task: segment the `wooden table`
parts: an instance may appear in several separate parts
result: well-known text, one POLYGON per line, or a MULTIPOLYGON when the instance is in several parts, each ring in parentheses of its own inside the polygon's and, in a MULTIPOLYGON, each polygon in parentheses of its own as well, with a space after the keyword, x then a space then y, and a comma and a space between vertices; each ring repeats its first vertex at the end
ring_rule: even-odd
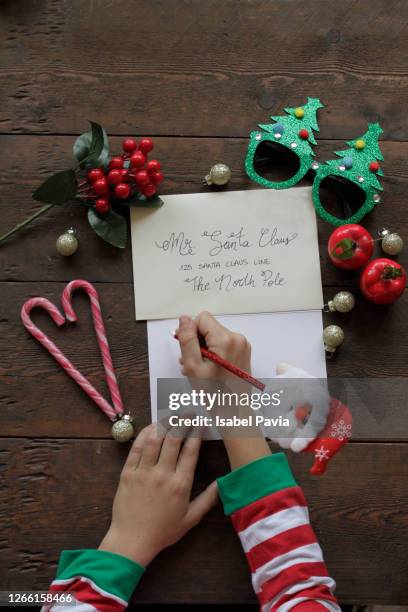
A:
MULTIPOLYGON (((122 135, 153 135, 157 154, 165 169, 164 194, 202 191, 201 179, 215 161, 228 162, 233 172, 231 190, 250 187, 242 167, 249 131, 285 106, 304 102, 307 96, 319 96, 327 106, 320 115, 319 158, 326 159, 365 130, 367 121, 380 121, 384 128, 384 203, 363 223, 373 232, 382 225, 397 230, 408 240, 408 74, 406 69, 408 4, 402 0, 341 1, 229 0, 98 0, 3 0, 0 7, 2 45, 0 126, 1 140, 1 230, 7 229, 41 206, 30 198, 33 190, 47 175, 70 165, 73 138, 87 129, 87 118, 102 123, 111 136, 111 151, 119 151, 122 135)), ((108 524, 112 496, 127 449, 112 442, 107 421, 22 327, 19 317, 20 306, 29 296, 42 295, 57 301, 66 282, 81 277, 97 283, 121 388, 139 428, 149 421, 148 366, 145 323, 135 323, 130 247, 121 252, 102 243, 87 226, 84 208, 74 204, 54 209, 0 248, 1 274, 0 326, 1 334, 0 517, 1 589, 46 588, 54 574, 60 549, 96 546, 108 524), (80 252, 66 260, 55 252, 56 237, 72 224, 79 232, 80 252)), ((310 456, 289 458, 311 504, 312 518, 342 602, 407 604, 407 495, 408 447, 404 430, 391 441, 352 441, 333 462, 326 477, 316 480, 308 475, 310 456)), ((244 556, 227 520, 218 507, 188 537, 154 561, 135 594, 138 602, 181 603, 254 603, 244 556)), ((347 337, 340 353, 328 366, 330 376, 408 376, 407 294, 391 308, 380 309, 360 301, 354 312, 341 319, 347 337)), ((75 298, 82 325, 59 334, 59 343, 95 385, 101 386, 101 368, 85 296, 75 298)), ((340 272, 328 263, 325 246, 331 227, 319 222, 322 269, 326 299, 339 289, 356 286, 357 276, 340 272)), ((204 446, 197 476, 197 489, 228 470, 223 450, 217 442, 204 446)), ((40 312, 34 319, 53 335, 57 335, 46 315, 40 312)), ((399 260, 407 264, 407 249, 399 260)))

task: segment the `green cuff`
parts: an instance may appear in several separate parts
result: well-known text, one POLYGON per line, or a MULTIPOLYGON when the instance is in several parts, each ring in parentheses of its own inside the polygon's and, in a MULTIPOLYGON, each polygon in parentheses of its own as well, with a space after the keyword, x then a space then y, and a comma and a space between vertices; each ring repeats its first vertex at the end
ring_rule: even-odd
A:
POLYGON ((125 557, 106 551, 91 549, 83 549, 81 550, 72 550, 62 551, 58 566, 56 580, 65 580, 78 576, 82 576, 90 579, 101 589, 128 602, 145 569, 135 562, 125 557))
POLYGON ((226 515, 230 515, 237 510, 267 495, 289 487, 297 486, 297 485, 287 461, 285 453, 275 453, 254 461, 241 467, 222 477, 217 480, 220 497, 224 507, 224 511, 226 515))

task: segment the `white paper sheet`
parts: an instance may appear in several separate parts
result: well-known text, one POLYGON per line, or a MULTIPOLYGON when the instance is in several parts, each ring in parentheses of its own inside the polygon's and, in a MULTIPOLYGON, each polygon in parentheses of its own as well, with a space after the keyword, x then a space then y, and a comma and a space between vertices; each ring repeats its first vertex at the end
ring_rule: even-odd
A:
POLYGON ((180 308, 191 315, 207 309, 214 314, 236 314, 321 309, 323 304, 315 212, 309 186, 278 191, 265 189, 261 190, 231 191, 164 196, 164 207, 157 209, 131 208, 131 221, 136 319, 160 319, 180 316, 180 308))
MULTIPOLYGON (((308 311, 306 312, 274 313, 268 314, 218 316, 217 319, 224 325, 234 331, 244 334, 252 344, 252 373, 257 378, 273 378, 276 372, 276 366, 282 361, 304 369, 312 375, 319 378, 326 378, 326 364, 322 338, 322 311, 308 311)), ((177 318, 158 321, 149 321, 147 325, 148 336, 151 404, 152 421, 157 420, 157 378, 181 378, 179 361, 179 343, 170 336, 178 326, 177 318)))

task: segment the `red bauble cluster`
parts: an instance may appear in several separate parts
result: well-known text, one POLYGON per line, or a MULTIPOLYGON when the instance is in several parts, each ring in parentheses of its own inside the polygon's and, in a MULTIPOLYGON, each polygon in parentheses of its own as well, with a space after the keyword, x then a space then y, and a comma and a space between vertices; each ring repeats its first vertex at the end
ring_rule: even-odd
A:
POLYGON ((328 240, 328 254, 334 265, 345 270, 356 270, 364 266, 359 282, 360 288, 366 299, 376 304, 390 304, 398 299, 403 293, 406 285, 407 275, 403 267, 396 261, 385 258, 377 258, 369 261, 373 254, 375 241, 369 232, 362 226, 355 224, 346 224, 335 229, 328 240))
POLYGON ((103 214, 108 212, 111 208, 110 198, 125 200, 135 191, 139 192, 145 196, 150 197, 156 194, 157 185, 163 181, 164 177, 161 171, 160 161, 153 159, 148 161, 148 155, 153 149, 153 141, 148 138, 142 138, 138 144, 134 138, 125 138, 122 143, 123 155, 112 157, 109 163, 109 167, 106 173, 100 168, 91 169, 87 176, 86 187, 82 186, 82 192, 85 197, 95 200, 95 208, 98 213, 103 214))

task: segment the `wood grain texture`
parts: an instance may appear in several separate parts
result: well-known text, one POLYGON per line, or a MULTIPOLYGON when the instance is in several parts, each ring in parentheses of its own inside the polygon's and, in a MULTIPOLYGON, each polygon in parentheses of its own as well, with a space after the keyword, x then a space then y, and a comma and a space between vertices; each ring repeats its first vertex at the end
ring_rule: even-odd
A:
MULTIPOLYGON (((93 281, 120 282, 132 282, 131 248, 129 243, 125 251, 109 246, 94 234, 87 222, 86 209, 77 202, 61 206, 57 206, 16 235, 0 245, 0 280, 59 281, 83 277, 93 281), (63 258, 55 251, 55 240, 71 225, 76 228, 80 245, 78 253, 70 258, 63 258)), ((72 165, 72 137, 0 136, 0 144, 3 154, 3 170, 0 176, 0 197, 3 204, 0 225, 0 234, 12 227, 40 208, 41 204, 32 200, 31 194, 48 175, 72 165)), ((166 178, 162 190, 162 194, 200 192, 209 191, 201 183, 212 164, 222 160, 232 168, 233 176, 229 187, 232 191, 258 187, 246 177, 243 165, 248 141, 244 139, 198 138, 157 138, 155 142, 155 152, 163 167, 166 178)), ((400 232, 402 236, 408 236, 408 207, 406 203, 408 188, 408 143, 395 143, 387 141, 382 143, 385 177, 383 202, 364 220, 364 224, 376 238, 378 227, 385 227, 400 232)), ((340 271, 330 263, 327 254, 327 240, 334 227, 318 219, 318 226, 323 285, 357 285, 358 273, 340 271)), ((329 159, 342 145, 337 141, 321 142, 319 149, 319 159, 329 159)), ((110 138, 112 152, 120 152, 121 138, 110 138)), ((408 248, 398 258, 408 268, 408 248)), ((378 244, 376 253, 380 256, 382 252, 378 244)))
MULTIPOLYGON (((58 305, 64 284, 60 283, 3 283, 0 305, 0 332, 3 341, 0 345, 0 372, 2 383, 0 398, 0 434, 4 436, 25 436, 110 438, 110 425, 106 418, 92 402, 59 367, 48 353, 27 333, 20 320, 20 308, 25 300, 36 295, 45 296, 58 305)), ((343 317, 335 314, 325 315, 325 323, 340 323, 345 330, 346 341, 333 359, 327 362, 330 377, 389 377, 390 400, 381 409, 375 394, 364 410, 357 400, 351 407, 356 420, 356 437, 361 438, 402 440, 408 437, 408 421, 401 384, 394 377, 408 377, 408 344, 406 332, 408 325, 408 290, 402 299, 386 311, 364 302, 361 298, 353 312, 343 317), (389 339, 398 339, 397 351, 389 339)), ((114 362, 125 404, 134 416, 137 429, 144 426, 150 418, 148 362, 145 324, 134 320, 133 288, 131 284, 97 284, 114 362)), ((46 312, 33 311, 33 319, 61 348, 94 385, 108 395, 86 295, 79 292, 74 297, 74 306, 80 322, 58 331, 46 312)), ((333 296, 338 287, 324 290, 326 299, 333 296)))
MULTIPOLYGON (((1 234, 39 208, 30 195, 45 177, 70 165, 73 138, 87 129, 87 118, 102 123, 111 137, 112 151, 120 148, 121 135, 155 135, 155 150, 166 172, 163 194, 204 191, 201 181, 213 163, 224 160, 233 170, 230 189, 253 189, 243 169, 248 133, 259 123, 310 96, 320 97, 327 107, 319 114, 319 160, 330 159, 346 140, 363 134, 367 122, 380 121, 384 129, 384 201, 363 223, 373 234, 383 225, 408 237, 408 131, 405 112, 408 106, 408 73, 406 64, 408 3, 403 0, 305 0, 301 2, 282 0, 33 0, 3 0, 0 4, 1 67, 0 141, 2 160, 0 175, 1 234)), ((110 441, 109 422, 22 327, 18 316, 21 305, 28 297, 43 295, 57 302, 66 281, 81 277, 97 283, 123 397, 139 428, 149 421, 149 383, 145 324, 135 323, 130 246, 123 252, 107 246, 88 228, 84 208, 71 204, 52 211, 0 247, 0 571, 2 589, 46 588, 53 577, 60 549, 97 545, 108 523, 113 492, 128 448, 110 441), (56 237, 73 224, 79 233, 80 249, 72 259, 59 257, 55 250, 56 237)), ((332 462, 324 479, 309 477, 310 457, 288 457, 311 505, 312 519, 343 603, 406 604, 407 546, 407 445, 406 400, 396 392, 396 377, 408 377, 407 293, 392 308, 378 308, 359 299, 356 309, 348 315, 325 315, 325 321, 342 324, 347 341, 328 366, 329 376, 389 377, 391 389, 383 426, 394 442, 350 443, 332 462)), ((238 541, 219 507, 179 544, 165 552, 152 564, 135 595, 135 603, 206 603, 231 604, 254 603, 247 567, 238 541)), ((85 296, 74 297, 81 324, 58 332, 44 313, 36 312, 33 319, 54 337, 95 385, 103 390, 102 371, 85 296)), ((328 263, 326 246, 331 227, 319 221, 319 241, 326 300, 342 287, 356 287, 358 275, 341 272, 328 263)), ((221 444, 205 443, 195 481, 197 490, 228 470, 221 444)), ((379 422, 375 409, 366 421, 363 412, 354 415, 360 432, 379 422)), ((408 268, 408 249, 398 259, 408 268)))
MULTIPOLYGON (((4 439, 0 441, 0 505, 0 571, 3 589, 45 589, 54 574, 60 549, 97 546, 109 522, 111 502, 127 449, 111 441, 83 440, 4 439)), ((289 459, 299 483, 303 486, 311 508, 311 518, 331 572, 337 582, 337 594, 341 601, 359 603, 382 602, 405 603, 408 554, 405 544, 408 498, 406 489, 400 485, 408 476, 408 444, 350 444, 331 464, 326 476, 320 479, 309 475, 310 458, 291 455, 289 459)), ((179 543, 163 553, 152 563, 135 594, 135 601, 142 603, 254 603, 246 561, 228 520, 218 506, 179 543)), ((196 478, 196 492, 227 471, 227 462, 220 443, 204 443, 196 478)))
POLYGON ((4 95, 0 115, 0 128, 3 132, 80 133, 87 117, 104 123, 109 133, 144 133, 168 135, 245 136, 254 125, 265 120, 269 114, 280 114, 284 105, 296 106, 308 96, 320 96, 327 106, 321 118, 321 133, 323 138, 349 138, 358 136, 365 121, 382 121, 388 138, 407 139, 406 110, 408 103, 408 76, 404 54, 408 6, 404 0, 371 0, 368 6, 364 0, 310 0, 302 3, 284 0, 208 0, 181 0, 177 2, 165 0, 33 0, 28 4, 22 0, 4 0, 1 8, 3 49, 0 87, 4 95))

